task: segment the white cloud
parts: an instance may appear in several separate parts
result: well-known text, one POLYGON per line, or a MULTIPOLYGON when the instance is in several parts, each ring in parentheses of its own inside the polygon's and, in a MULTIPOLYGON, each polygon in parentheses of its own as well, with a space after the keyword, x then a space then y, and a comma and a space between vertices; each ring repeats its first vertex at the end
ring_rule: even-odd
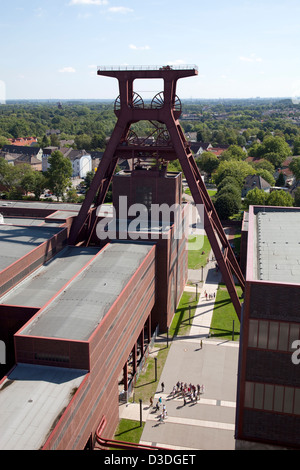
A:
POLYGON ((89 13, 80 14, 82 13, 78 14, 78 19, 83 19, 83 20, 87 19, 91 17, 91 14, 89 13))
POLYGON ((124 14, 129 13, 134 11, 133 9, 121 6, 117 7, 112 7, 108 8, 109 12, 114 13, 119 13, 124 14))
POLYGON ((169 61, 168 60, 167 65, 173 66, 186 64, 185 63, 185 61, 181 59, 178 59, 174 61, 169 61))
POLYGON ((77 71, 72 67, 64 67, 58 71, 61 73, 74 73, 77 71))
POLYGON ((263 61, 262 58, 258 57, 253 53, 251 55, 247 57, 245 56, 240 56, 239 59, 244 62, 252 62, 250 63, 257 62, 261 62, 263 61))
POLYGON ((108 1, 106 0, 71 0, 69 4, 70 6, 75 5, 107 5, 108 3, 108 1))
POLYGON ((130 49, 135 50, 150 50, 150 47, 146 45, 147 46, 138 46, 131 44, 129 46, 130 49))

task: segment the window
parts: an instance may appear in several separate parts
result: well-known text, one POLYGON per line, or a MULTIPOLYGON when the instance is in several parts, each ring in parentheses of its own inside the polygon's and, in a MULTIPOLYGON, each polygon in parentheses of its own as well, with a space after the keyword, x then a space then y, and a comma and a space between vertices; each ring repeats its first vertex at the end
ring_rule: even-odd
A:
POLYGON ((300 415, 300 388, 287 387, 280 385, 246 382, 245 385, 245 391, 244 404, 245 408, 262 410, 266 411, 279 413, 300 415))
POLYGON ((300 328, 299 324, 283 322, 249 319, 249 326, 248 345, 249 347, 279 351, 290 351, 292 350, 291 346, 294 341, 300 339, 300 328))

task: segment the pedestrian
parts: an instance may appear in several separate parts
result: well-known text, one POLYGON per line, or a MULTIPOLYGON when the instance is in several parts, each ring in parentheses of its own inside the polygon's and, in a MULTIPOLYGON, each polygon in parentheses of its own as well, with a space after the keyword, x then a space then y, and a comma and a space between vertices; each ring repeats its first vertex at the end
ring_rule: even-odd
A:
POLYGON ((200 341, 200 349, 202 349, 203 343, 202 342, 202 338, 200 341))
POLYGON ((159 400, 159 404, 162 404, 162 398, 160 396, 158 402, 159 400))
POLYGON ((164 386, 165 388, 164 382, 161 383, 162 391, 163 393, 164 391, 164 386))
POLYGON ((186 399, 184 395, 183 399, 184 403, 184 407, 186 404, 186 399))
POLYGON ((154 406, 153 405, 153 398, 151 395, 150 400, 150 407, 154 406))

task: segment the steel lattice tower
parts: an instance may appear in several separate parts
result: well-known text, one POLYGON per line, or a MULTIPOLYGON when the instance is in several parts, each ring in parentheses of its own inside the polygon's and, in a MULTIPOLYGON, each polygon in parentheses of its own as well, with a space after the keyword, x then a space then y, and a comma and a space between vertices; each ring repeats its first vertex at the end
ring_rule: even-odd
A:
POLYGON ((195 203, 204 206, 204 228, 208 238, 234 307, 239 319, 241 314, 241 305, 235 284, 234 275, 243 290, 245 286, 244 276, 236 259, 203 181, 179 122, 179 118, 181 114, 181 103, 176 93, 177 79, 198 75, 197 66, 188 66, 172 67, 165 67, 135 67, 127 68, 113 67, 109 68, 103 67, 98 68, 98 75, 116 78, 119 83, 119 95, 115 102, 114 110, 117 118, 117 122, 80 211, 73 223, 70 234, 69 243, 74 244, 80 243, 89 244, 97 222, 96 209, 103 204, 119 158, 135 159, 139 160, 141 155, 165 162, 178 159, 180 163, 195 203), (164 84, 163 91, 155 95, 150 105, 146 106, 141 96, 133 91, 133 82, 137 79, 162 79, 164 84), (154 127, 155 138, 150 145, 137 137, 131 129, 132 124, 140 121, 150 121, 154 127))

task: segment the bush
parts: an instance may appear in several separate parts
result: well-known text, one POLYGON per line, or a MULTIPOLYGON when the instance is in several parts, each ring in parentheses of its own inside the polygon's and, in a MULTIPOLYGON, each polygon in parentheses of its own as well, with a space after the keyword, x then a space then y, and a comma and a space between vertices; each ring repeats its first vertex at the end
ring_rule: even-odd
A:
POLYGON ((240 211, 241 205, 241 200, 239 196, 238 199, 235 195, 228 193, 226 194, 222 194, 216 198, 214 205, 220 219, 223 220, 227 220, 227 219, 235 214, 240 211))

